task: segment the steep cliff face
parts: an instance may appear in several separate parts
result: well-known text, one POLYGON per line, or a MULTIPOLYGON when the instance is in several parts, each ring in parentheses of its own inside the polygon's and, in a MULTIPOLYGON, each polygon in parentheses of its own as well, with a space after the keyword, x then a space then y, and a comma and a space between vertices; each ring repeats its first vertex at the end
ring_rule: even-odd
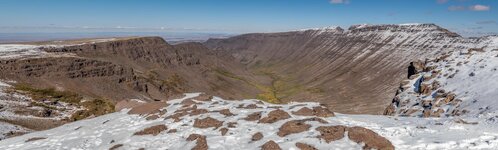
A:
POLYGON ((30 84, 36 87, 45 88, 55 87, 76 92, 93 97, 102 97, 117 100, 128 97, 139 98, 133 95, 140 95, 146 83, 146 80, 140 80, 133 68, 127 67, 109 62, 75 57, 48 57, 46 58, 39 58, 12 60, 0 60, 0 66, 2 79, 16 81, 20 83, 30 84), (120 92, 122 90, 131 92, 120 92), (132 85, 127 87, 127 84, 132 85))
POLYGON ((291 86, 284 87, 281 91, 277 90, 277 97, 284 101, 299 101, 307 99, 312 99, 328 105, 335 111, 346 113, 381 113, 386 104, 390 99, 398 84, 406 75, 405 65, 414 60, 434 56, 453 49, 463 49, 479 41, 474 39, 466 39, 433 24, 408 24, 404 25, 361 25, 353 26, 346 30, 339 28, 332 28, 314 29, 280 33, 262 33, 241 35, 225 39, 211 39, 204 43, 208 47, 223 53, 228 53, 242 63, 254 70, 271 70, 274 75, 285 78, 284 82, 291 86))
POLYGON ((81 44, 70 46, 44 48, 44 51, 54 53, 58 52, 69 53, 73 53, 81 57, 102 58, 111 58, 110 61, 117 61, 112 58, 118 58, 121 60, 131 61, 136 64, 145 63, 149 63, 157 65, 162 65, 162 67, 184 65, 194 65, 199 64, 199 58, 197 57, 193 57, 194 48, 199 51, 198 57, 204 50, 202 47, 193 47, 193 49, 188 49, 184 51, 177 50, 174 46, 167 44, 162 38, 156 37, 144 37, 142 38, 135 38, 124 40, 120 40, 96 43, 88 44, 81 44))
POLYGON ((201 44, 197 43, 185 43, 177 45, 170 45, 161 38, 155 37, 143 37, 111 40, 100 42, 82 43, 67 45, 46 46, 38 48, 46 55, 29 56, 21 59, 17 58, 0 60, 1 79, 24 82, 43 87, 58 87, 83 93, 87 95, 108 98, 118 101, 124 99, 137 98, 149 100, 166 98, 182 92, 206 91, 224 96, 241 98, 245 95, 255 95, 255 88, 240 81, 219 75, 215 70, 227 70, 239 74, 249 74, 235 64, 217 56, 201 44), (231 90, 222 90, 226 88, 243 92, 231 92, 231 90))

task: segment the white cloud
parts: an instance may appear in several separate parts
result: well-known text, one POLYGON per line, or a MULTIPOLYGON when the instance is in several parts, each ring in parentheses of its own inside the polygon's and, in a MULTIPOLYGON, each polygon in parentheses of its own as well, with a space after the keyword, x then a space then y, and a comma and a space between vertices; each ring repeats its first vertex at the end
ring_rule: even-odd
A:
POLYGON ((349 0, 330 0, 330 3, 335 4, 348 4, 349 2, 349 0))
POLYGON ((490 10, 490 6, 482 5, 473 5, 469 7, 469 10, 476 11, 488 11, 490 10))

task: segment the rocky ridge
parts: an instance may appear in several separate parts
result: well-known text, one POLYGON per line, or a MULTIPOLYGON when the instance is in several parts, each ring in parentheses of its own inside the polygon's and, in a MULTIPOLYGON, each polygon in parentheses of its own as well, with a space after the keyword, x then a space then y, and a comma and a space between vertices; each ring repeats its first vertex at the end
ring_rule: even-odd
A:
POLYGON ((497 112, 495 99, 497 94, 494 86, 496 79, 498 48, 498 37, 489 36, 484 38, 480 43, 473 48, 451 51, 433 59, 427 59, 423 61, 414 61, 408 68, 408 78, 402 81, 397 92, 390 105, 386 108, 384 114, 389 115, 414 116, 421 117, 460 117, 474 120, 483 116, 488 121, 495 121, 497 112))

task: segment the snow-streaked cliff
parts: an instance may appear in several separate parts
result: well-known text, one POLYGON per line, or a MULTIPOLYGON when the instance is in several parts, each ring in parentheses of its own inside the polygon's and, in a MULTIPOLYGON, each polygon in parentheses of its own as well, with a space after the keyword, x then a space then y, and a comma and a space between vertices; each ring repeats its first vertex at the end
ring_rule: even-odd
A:
POLYGON ((410 62, 418 59, 433 58, 450 51, 459 51, 479 47, 483 44, 484 38, 466 38, 434 24, 404 24, 398 25, 388 24, 386 25, 354 25, 345 30, 335 27, 329 27, 287 32, 246 34, 225 39, 212 39, 205 42, 208 47, 221 53, 230 55, 240 62, 257 71, 262 70, 270 70, 273 74, 286 78, 293 87, 302 87, 315 89, 311 90, 296 89, 277 91, 277 95, 281 95, 281 101, 306 101, 310 97, 342 113, 359 113, 380 114, 392 97, 399 83, 406 75, 406 67, 410 62))

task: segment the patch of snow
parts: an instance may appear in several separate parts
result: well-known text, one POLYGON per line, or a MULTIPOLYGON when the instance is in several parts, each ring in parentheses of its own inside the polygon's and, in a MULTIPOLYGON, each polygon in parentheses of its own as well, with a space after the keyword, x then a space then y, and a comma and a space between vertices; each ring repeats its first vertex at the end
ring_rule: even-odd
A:
POLYGON ((31 131, 31 130, 24 128, 20 126, 15 125, 0 121, 0 140, 2 140, 6 138, 8 138, 9 134, 13 134, 15 132, 20 133, 27 132, 31 131))
POLYGON ((12 44, 0 44, 0 59, 4 59, 17 58, 25 56, 37 56, 45 54, 47 52, 42 51, 40 46, 34 45, 30 45, 12 44))
POLYGON ((146 101, 139 99, 131 99, 129 100, 141 103, 146 103, 146 101))
POLYGON ((422 25, 422 23, 405 23, 403 24, 399 24, 397 25, 404 26, 413 26, 422 25))
MULTIPOLYGON (((115 38, 104 38, 102 39, 92 39, 87 41, 89 42, 85 43, 75 44, 69 45, 65 44, 49 45, 39 45, 17 44, 0 44, 0 59, 14 59, 28 57, 53 57, 68 56, 72 56, 72 54, 58 54, 48 53, 42 50, 43 48, 56 47, 62 47, 79 45, 92 44, 106 42, 118 40, 115 38)), ((52 43, 61 43, 65 41, 63 41, 55 41, 52 43)))
POLYGON ((90 41, 92 44, 106 42, 114 41, 118 39, 115 38, 106 38, 102 39, 94 39, 90 41))
MULTIPOLYGON (((51 104, 49 105, 58 109, 52 111, 52 116, 48 117, 41 117, 32 115, 44 111, 45 108, 37 106, 32 106, 33 99, 26 95, 21 93, 15 92, 6 92, 7 89, 11 87, 10 82, 0 80, 0 120, 6 120, 7 122, 11 121, 15 122, 17 120, 29 120, 31 121, 42 120, 59 121, 70 116, 77 111, 82 109, 64 102, 58 102, 55 104, 51 104), (23 113, 17 113, 21 111, 23 113)), ((0 139, 4 138, 6 134, 13 132, 32 132, 32 130, 19 126, 0 121, 0 134, 0 139), (3 138, 1 135, 4 135, 3 138)))
POLYGON ((295 30, 296 31, 300 32, 311 31, 315 32, 314 34, 315 36, 318 35, 325 33, 342 33, 344 31, 341 27, 337 26, 328 26, 330 27, 314 28, 310 28, 295 30))
POLYGON ((300 31, 315 30, 335 30, 341 28, 338 26, 327 26, 329 27, 314 28, 310 28, 300 29, 296 31, 300 31))

